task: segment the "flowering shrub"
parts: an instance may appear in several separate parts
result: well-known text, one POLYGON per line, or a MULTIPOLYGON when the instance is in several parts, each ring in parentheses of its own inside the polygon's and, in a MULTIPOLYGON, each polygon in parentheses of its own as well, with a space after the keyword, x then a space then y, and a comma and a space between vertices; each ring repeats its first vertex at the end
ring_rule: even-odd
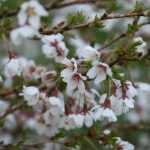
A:
MULTIPOLYGON (((6 44, 7 56, 2 54, 0 78, 0 121, 1 125, 0 134, 0 149, 30 149, 59 150, 63 149, 76 150, 96 150, 100 149, 129 150, 150 148, 149 142, 147 142, 145 147, 137 142, 141 138, 134 140, 135 137, 126 135, 127 134, 131 135, 130 131, 140 130, 144 129, 150 131, 146 128, 149 121, 147 116, 150 109, 147 103, 150 86, 148 83, 143 83, 138 72, 132 65, 138 66, 138 64, 142 63, 147 66, 149 65, 149 58, 148 40, 143 40, 150 36, 149 29, 145 32, 145 26, 149 26, 150 14, 148 5, 150 6, 149 1, 144 0, 144 4, 140 2, 128 1, 97 1, 93 0, 55 1, 41 1, 41 4, 38 0, 20 1, 16 0, 15 8, 10 9, 8 0, 0 2, 1 8, 0 17, 2 29, 0 36, 2 40, 6 44), (24 57, 22 51, 23 45, 38 45, 40 42, 40 52, 32 47, 30 53, 25 50, 24 57), (32 51, 36 51, 36 55, 32 57, 32 51), (115 20, 121 20, 120 23, 115 20), (131 3, 130 7, 127 3, 131 3), (9 9, 5 9, 6 5, 9 9), (80 7, 83 8, 81 12, 80 7)), ((145 82, 149 81, 149 75, 145 75, 145 82)))

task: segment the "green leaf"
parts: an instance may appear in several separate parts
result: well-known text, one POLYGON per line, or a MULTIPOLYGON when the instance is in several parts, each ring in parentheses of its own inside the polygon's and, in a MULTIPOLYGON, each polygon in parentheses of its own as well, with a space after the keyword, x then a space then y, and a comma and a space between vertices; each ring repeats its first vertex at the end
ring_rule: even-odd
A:
POLYGON ((136 25, 128 24, 128 31, 126 31, 130 34, 131 34, 135 33, 138 29, 139 27, 136 25))
POLYGON ((75 12, 77 13, 72 13, 68 14, 67 19, 68 26, 69 25, 77 25, 85 22, 86 21, 86 17, 83 12, 75 12))

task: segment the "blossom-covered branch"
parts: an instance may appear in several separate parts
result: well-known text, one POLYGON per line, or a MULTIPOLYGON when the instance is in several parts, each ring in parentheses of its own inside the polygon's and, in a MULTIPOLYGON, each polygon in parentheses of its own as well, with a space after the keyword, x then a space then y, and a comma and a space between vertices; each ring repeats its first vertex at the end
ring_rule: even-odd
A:
MULTIPOLYGON (((150 92, 150 85, 135 82, 126 70, 130 61, 139 61, 149 59, 148 45, 144 38, 135 33, 149 22, 150 13, 145 9, 137 4, 133 10, 123 14, 119 14, 117 10, 108 8, 103 15, 93 15, 88 13, 89 18, 87 18, 81 13, 69 15, 66 21, 61 21, 55 26, 49 29, 48 25, 43 26, 43 22, 49 17, 49 10, 80 4, 87 4, 98 3, 94 0, 69 1, 57 4, 58 1, 51 1, 48 6, 44 6, 36 0, 31 0, 23 3, 18 11, 13 12, 13 15, 17 14, 17 27, 10 32, 9 36, 14 48, 22 48, 22 43, 28 43, 30 39, 39 38, 38 44, 41 48, 42 55, 36 51, 35 53, 39 56, 37 62, 33 60, 36 56, 27 58, 22 56, 21 52, 8 51, 10 53, 1 60, 2 67, 0 75, 0 120, 2 128, 0 130, 0 148, 4 149, 8 147, 14 149, 34 149, 44 148, 44 150, 50 150, 54 148, 53 144, 57 144, 58 148, 66 147, 70 150, 77 150, 88 149, 92 150, 103 149, 130 150, 134 150, 134 146, 127 141, 123 141, 127 137, 117 137, 126 129, 144 130, 141 124, 143 109, 143 104, 140 100, 145 100, 144 92, 150 92), (123 20, 125 18, 132 18, 132 23, 128 24, 126 31, 121 28, 122 33, 113 39, 110 39, 115 35, 110 24, 104 24, 108 20, 115 21, 119 19, 123 20), (79 33, 83 28, 87 29, 85 35, 79 33), (72 31, 71 34, 62 34, 64 31, 72 31), (136 111, 138 114, 130 115, 136 111), (130 126, 129 122, 135 124, 130 126), (140 20, 142 16, 145 20, 140 20), (126 117, 126 119, 119 119, 126 117)), ((113 0, 110 0, 109 4, 112 6, 113 0)))

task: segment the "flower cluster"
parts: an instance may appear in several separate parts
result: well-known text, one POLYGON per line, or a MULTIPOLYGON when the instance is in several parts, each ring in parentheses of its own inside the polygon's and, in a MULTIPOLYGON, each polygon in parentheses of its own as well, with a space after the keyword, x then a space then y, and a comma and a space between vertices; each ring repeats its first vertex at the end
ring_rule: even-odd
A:
MULTIPOLYGON (((42 66, 36 66, 34 62, 18 56, 11 57, 6 64, 4 70, 4 76, 12 81, 14 77, 19 76, 24 78, 24 80, 39 80, 42 85, 46 87, 46 90, 43 91, 40 85, 36 86, 32 85, 29 86, 23 85, 21 95, 27 103, 27 105, 33 107, 34 112, 37 116, 35 120, 36 123, 35 128, 40 135, 45 135, 49 137, 52 137, 59 133, 63 129, 68 130, 85 127, 88 128, 92 127, 95 123, 99 121, 103 123, 116 122, 117 120, 117 116, 127 112, 134 107, 134 97, 137 93, 135 88, 131 81, 122 81, 114 78, 113 72, 107 63, 101 61, 101 53, 91 46, 85 47, 85 51, 82 51, 79 56, 77 51, 78 58, 68 58, 67 55, 69 50, 64 42, 64 37, 60 34, 55 34, 57 35, 43 36, 41 40, 43 44, 42 51, 47 58, 52 59, 59 65, 64 66, 64 68, 59 70, 56 74, 56 70, 48 70, 42 66), (100 95, 97 89, 104 81, 112 82, 108 93, 100 95), (57 81, 60 77, 62 82, 58 84, 66 83, 66 90, 62 91, 58 89, 57 81), (84 66, 84 70, 82 69, 84 66), (52 91, 49 93, 48 91, 52 91)), ((118 140, 118 145, 124 147, 128 144, 122 142, 118 140)))

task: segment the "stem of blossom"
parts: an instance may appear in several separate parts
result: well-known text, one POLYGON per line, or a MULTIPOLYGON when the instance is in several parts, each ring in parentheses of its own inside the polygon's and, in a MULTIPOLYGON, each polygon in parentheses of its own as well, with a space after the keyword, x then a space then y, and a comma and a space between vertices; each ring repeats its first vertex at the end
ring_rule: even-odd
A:
POLYGON ((111 95, 111 79, 112 78, 108 77, 108 88, 107 97, 108 99, 111 95))
POLYGON ((92 141, 93 140, 91 140, 86 136, 84 136, 84 140, 88 143, 89 143, 89 144, 93 149, 94 150, 99 150, 97 148, 92 141))

